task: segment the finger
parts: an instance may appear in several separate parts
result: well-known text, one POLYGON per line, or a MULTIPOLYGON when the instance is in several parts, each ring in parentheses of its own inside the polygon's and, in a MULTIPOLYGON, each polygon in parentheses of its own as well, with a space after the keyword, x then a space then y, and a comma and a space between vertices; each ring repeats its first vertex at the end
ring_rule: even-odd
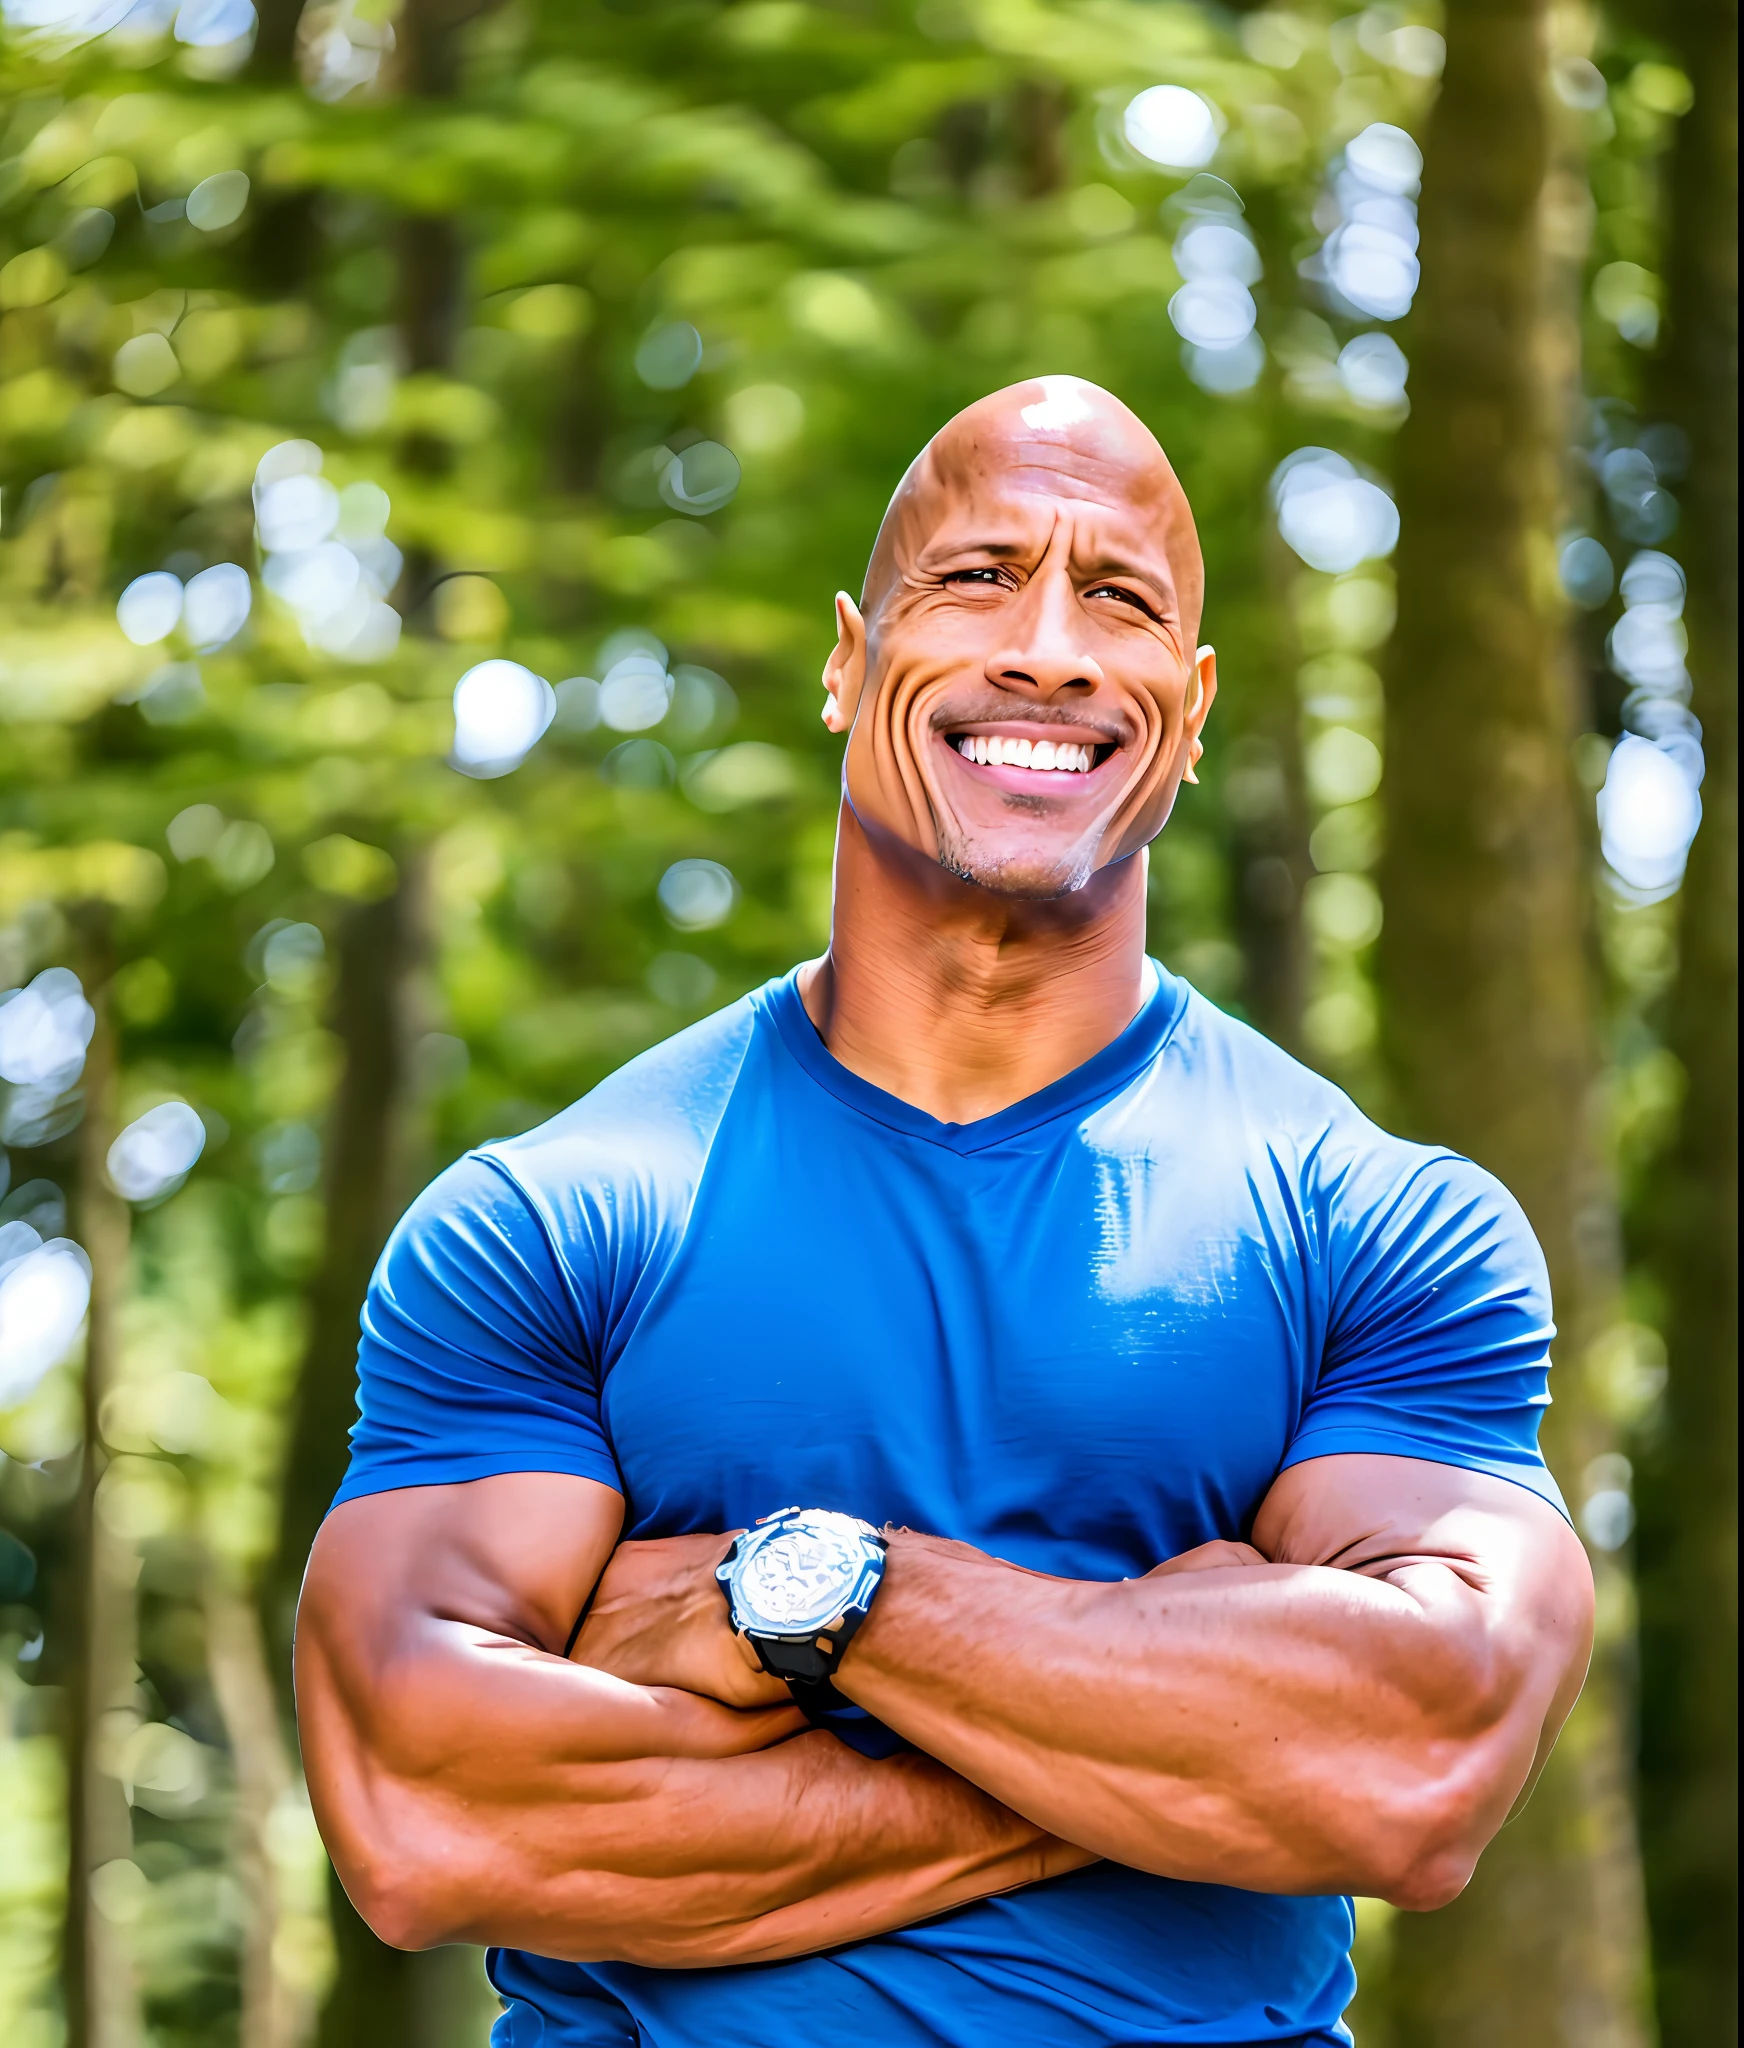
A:
POLYGON ((721 1758, 753 1753, 802 1732, 809 1724, 793 1703, 740 1709, 675 1688, 649 1688, 659 1700, 669 1724, 672 1754, 706 1758, 721 1758))
POLYGON ((1216 1569, 1262 1565, 1269 1561, 1252 1544, 1220 1539, 1201 1545, 1162 1562, 1142 1576, 1149 1578, 1216 1569))
POLYGON ((741 1675, 735 1672, 728 1677, 723 1695, 727 1703, 737 1708, 768 1708, 790 1703, 792 1696, 785 1682, 759 1669, 741 1675))

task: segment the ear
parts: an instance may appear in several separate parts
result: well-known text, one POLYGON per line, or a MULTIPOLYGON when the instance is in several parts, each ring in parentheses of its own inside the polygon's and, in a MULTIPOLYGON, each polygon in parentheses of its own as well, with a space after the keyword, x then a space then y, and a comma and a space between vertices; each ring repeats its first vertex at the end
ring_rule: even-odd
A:
POLYGON ((1203 743, 1200 735, 1216 693, 1217 684, 1215 651, 1209 644, 1197 648, 1194 681, 1190 690, 1186 708, 1185 727, 1189 745, 1189 759, 1183 780, 1197 785, 1196 765, 1203 753, 1203 743))
POLYGON ((866 674, 866 626, 858 607, 848 593, 839 591, 834 602, 839 638, 823 669, 823 680, 827 695, 821 714, 826 727, 834 733, 846 733, 852 726, 866 674))

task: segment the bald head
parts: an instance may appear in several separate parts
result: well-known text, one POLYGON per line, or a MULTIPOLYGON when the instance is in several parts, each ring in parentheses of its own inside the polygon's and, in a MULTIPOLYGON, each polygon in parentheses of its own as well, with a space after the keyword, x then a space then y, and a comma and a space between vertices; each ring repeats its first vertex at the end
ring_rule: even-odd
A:
POLYGON ((1125 405, 1100 388, 1070 377, 1045 377, 990 395, 949 421, 916 460, 893 497, 872 552, 862 609, 838 592, 836 645, 825 667, 826 724, 849 737, 844 770, 848 804, 861 829, 928 856, 956 878, 1014 897, 1050 899, 1072 895, 1156 836, 1202 747, 1199 735, 1215 692, 1215 656, 1197 644, 1204 576, 1191 514, 1177 478, 1154 436, 1125 405))
POLYGON ((1100 387, 1072 376, 1046 376, 1009 386, 977 401, 950 420, 922 450, 898 485, 882 522, 867 570, 862 602, 873 630, 885 602, 902 584, 942 523, 1009 492, 1095 503, 1120 511, 1157 541, 1173 575, 1174 595, 1189 645, 1198 631, 1203 600, 1203 563, 1190 506, 1171 464, 1152 432, 1122 401, 1100 387))

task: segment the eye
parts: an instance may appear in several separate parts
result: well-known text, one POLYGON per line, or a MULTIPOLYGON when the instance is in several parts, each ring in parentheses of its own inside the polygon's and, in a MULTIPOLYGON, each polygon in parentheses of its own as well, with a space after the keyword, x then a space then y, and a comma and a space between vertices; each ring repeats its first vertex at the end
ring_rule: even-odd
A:
POLYGON ((1003 581, 1003 572, 995 567, 978 567, 947 573, 942 580, 945 584, 975 584, 998 585, 1003 581))
POLYGON ((1104 584, 1093 588, 1085 593, 1086 598, 1111 597, 1155 620, 1159 616, 1152 606, 1136 592, 1128 588, 1114 584, 1104 584))

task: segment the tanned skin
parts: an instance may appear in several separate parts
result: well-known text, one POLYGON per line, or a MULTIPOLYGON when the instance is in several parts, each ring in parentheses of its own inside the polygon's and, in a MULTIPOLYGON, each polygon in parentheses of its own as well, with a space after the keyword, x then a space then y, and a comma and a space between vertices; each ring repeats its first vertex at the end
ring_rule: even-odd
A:
MULTIPOLYGON (((296 1678, 310 1793, 341 1878, 376 1932, 400 1946, 486 1941, 566 1957, 688 1967, 804 1954, 1107 1857, 1152 1872, 1279 1893, 1366 1893, 1415 1909, 1446 1903, 1532 1780, 1579 1691, 1591 1646, 1592 1584, 1582 1545, 1549 1505, 1510 1483, 1426 1461, 1346 1454, 1295 1465, 1273 1483, 1247 1543, 1214 1542, 1116 1585, 1044 1577, 926 1532, 893 1531, 883 1590, 841 1664, 837 1685, 923 1752, 872 1763, 804 1724, 730 1629, 713 1573, 729 1533, 618 1544, 624 1503, 609 1487, 561 1475, 519 1475, 359 1498, 330 1515, 315 1545, 301 1606, 296 1678)), ((1092 386, 1053 377, 993 395, 950 422, 904 478, 878 537, 861 610, 840 594, 824 717, 848 741, 831 947, 800 979, 807 1010, 835 1058, 867 1080, 948 1122, 978 1120, 1042 1089, 1113 1041, 1144 1001, 1144 857, 1198 756, 1216 681, 1212 650, 1196 646, 1203 576, 1190 510, 1160 447, 1124 405, 1092 386), (959 741, 979 735, 1095 746, 1091 773, 1047 774, 964 759, 959 741)))

